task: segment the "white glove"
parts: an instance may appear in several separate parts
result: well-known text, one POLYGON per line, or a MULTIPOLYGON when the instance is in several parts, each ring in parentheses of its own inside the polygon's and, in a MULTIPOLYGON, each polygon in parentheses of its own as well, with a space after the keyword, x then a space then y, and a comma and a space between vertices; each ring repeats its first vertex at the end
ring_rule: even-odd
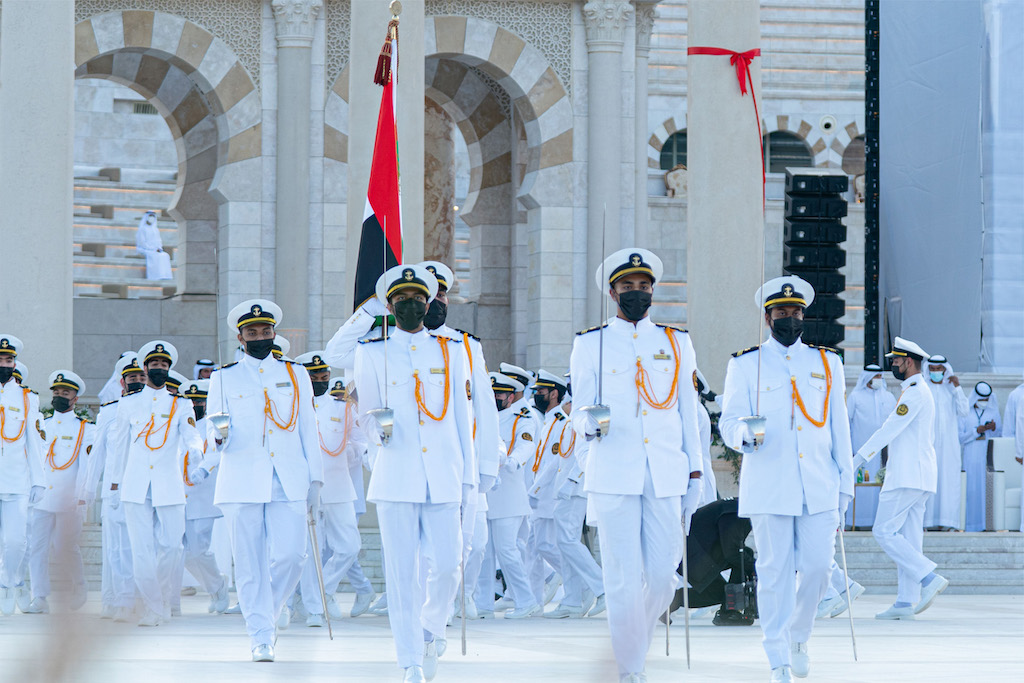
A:
POLYGON ((852 500, 852 496, 844 493, 839 493, 839 504, 840 524, 843 524, 850 504, 852 500))
POLYGON ((209 475, 209 472, 200 466, 196 466, 189 474, 189 479, 194 485, 202 483, 209 475))
POLYGON ((110 508, 115 510, 119 508, 121 502, 120 497, 120 490, 113 490, 110 499, 110 508))
POLYGON ((599 423, 592 413, 586 412, 586 417, 585 434, 588 436, 596 436, 599 431, 599 423))
POLYGON ((485 493, 493 489, 496 484, 497 477, 490 475, 480 475, 479 493, 485 493))
POLYGON ((501 467, 511 472, 515 472, 519 469, 520 465, 516 458, 510 456, 506 456, 508 457, 503 458, 501 467))
POLYGON ((32 485, 29 496, 29 505, 35 505, 41 501, 45 492, 45 488, 42 486, 32 485))
POLYGON ((318 481, 312 481, 307 495, 307 507, 314 519, 318 519, 320 508, 320 494, 323 483, 318 481))
POLYGON ((743 429, 741 449, 743 453, 750 453, 754 451, 754 447, 756 442, 756 438, 749 424, 743 423, 743 429))
POLYGON ((476 487, 472 484, 464 483, 462 487, 462 497, 461 506, 464 510, 470 502, 470 497, 476 493, 476 487))
POLYGON ((375 317, 377 316, 388 315, 387 307, 375 296, 367 300, 361 307, 368 315, 375 317))
POLYGON ((683 514, 685 522, 685 533, 689 534, 691 520, 692 516, 700 505, 703 488, 703 482, 702 478, 691 478, 689 481, 687 491, 683 498, 682 502, 683 514))
POLYGON ((567 479, 560 487, 557 492, 557 498, 560 500, 569 500, 575 492, 578 482, 575 482, 570 479, 567 479))

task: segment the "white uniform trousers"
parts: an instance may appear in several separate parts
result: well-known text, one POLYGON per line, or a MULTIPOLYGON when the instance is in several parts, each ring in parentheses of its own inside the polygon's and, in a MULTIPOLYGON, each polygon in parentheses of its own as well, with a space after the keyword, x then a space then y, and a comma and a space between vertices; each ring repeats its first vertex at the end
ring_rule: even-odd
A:
MULTIPOLYGON (((846 592, 847 586, 844 585, 845 581, 845 575, 841 566, 833 559, 830 569, 830 577, 829 584, 826 589, 824 599, 832 599, 846 592)), ((850 584, 852 585, 852 578, 850 584)))
POLYGON ((18 494, 3 494, 0 498, 0 537, 2 560, 0 567, 0 588, 12 588, 22 585, 24 581, 24 563, 28 548, 28 495, 18 494))
MULTIPOLYGON (((365 574, 359 562, 358 555, 352 563, 346 575, 346 577, 353 589, 358 594, 367 594, 375 592, 371 583, 365 574)), ((358 532, 358 524, 362 514, 357 512, 356 516, 357 534, 358 532)), ((361 538, 360 540, 360 548, 361 546, 361 538)), ((381 559, 383 561, 383 555, 381 559)))
POLYGON ((569 576, 563 576, 566 586, 566 598, 574 600, 570 603, 563 599, 562 604, 569 606, 581 606, 582 586, 588 589, 597 597, 604 593, 601 567, 597 563, 589 550, 582 542, 581 538, 587 507, 586 497, 571 496, 568 500, 557 500, 555 508, 555 517, 557 532, 556 540, 561 555, 563 568, 569 576), (580 588, 575 587, 579 583, 583 583, 580 588))
POLYGON ((443 638, 449 609, 458 589, 462 546, 460 515, 460 504, 452 502, 440 504, 379 501, 377 507, 383 553, 387 558, 385 569, 389 621, 395 643, 399 668, 422 665, 424 630, 443 638), (420 582, 418 565, 421 561, 427 564, 425 585, 420 582))
POLYGON ((557 531, 554 519, 531 516, 530 521, 530 535, 527 544, 527 554, 529 566, 529 574, 535 600, 539 602, 543 600, 545 585, 550 569, 565 578, 561 562, 561 556, 557 544, 557 531))
POLYGON ((180 567, 185 523, 184 505, 153 506, 151 498, 147 497, 145 504, 122 502, 132 551, 132 565, 135 584, 147 609, 159 615, 168 616, 173 592, 180 584, 180 577, 174 578, 180 567))
MULTIPOLYGON (((322 569, 326 596, 330 597, 335 594, 342 579, 349 571, 352 564, 358 556, 361 546, 361 540, 357 525, 354 502, 350 502, 326 504, 322 505, 322 517, 317 526, 318 541, 321 547, 321 558, 325 556, 325 550, 329 549, 331 553, 330 558, 324 562, 322 569)), ((307 560, 300 579, 300 589, 304 607, 309 614, 323 614, 323 606, 310 542, 307 537, 307 560)))
POLYGON ((133 577, 131 548, 123 506, 113 509, 109 498, 103 498, 101 509, 101 532, 102 554, 101 585, 101 599, 104 606, 129 608, 134 605, 135 587, 133 577))
MULTIPOLYGON (((500 567, 507 587, 505 595, 513 600, 517 609, 532 606, 538 602, 532 589, 518 541, 520 528, 524 525, 525 516, 489 519, 489 530, 494 552, 493 557, 500 567)), ((493 584, 496 573, 492 562, 487 575, 482 572, 479 579, 486 589, 488 602, 483 600, 483 591, 477 607, 494 610, 494 595, 493 584)))
MULTIPOLYGON (((282 609, 297 587, 306 557, 306 501, 276 500, 268 503, 228 503, 219 505, 228 524, 235 569, 235 582, 239 603, 253 647, 260 645, 273 645, 276 620, 282 609)), ((274 483, 275 493, 280 492, 281 487, 275 475, 274 483)))
POLYGON ((898 588, 897 601, 913 604, 920 600, 921 581, 938 566, 921 553, 923 538, 923 520, 926 502, 932 494, 921 490, 905 488, 898 488, 888 491, 883 490, 880 494, 875 523, 872 532, 879 545, 894 562, 898 570, 898 588))
MULTIPOLYGON (((475 517, 475 523, 469 545, 468 552, 464 547, 465 559, 465 581, 464 592, 467 600, 473 600, 476 594, 489 538, 486 511, 477 511, 475 517)), ((464 526, 464 539, 465 537, 465 524, 464 526)))
POLYGON ((801 516, 755 514, 750 516, 757 551, 756 570, 758 578, 758 607, 764 647, 771 668, 790 665, 791 644, 809 641, 818 605, 830 582, 830 570, 835 554, 835 537, 839 522, 838 509, 811 515, 805 509, 801 516))
POLYGON ((620 674, 642 672, 657 620, 670 604, 677 585, 676 570, 681 559, 684 536, 681 524, 682 514, 682 496, 659 498, 655 495, 650 471, 647 467, 643 495, 629 495, 589 493, 592 508, 597 517, 599 538, 603 563, 603 580, 612 645, 620 674))
POLYGON ((217 518, 213 517, 187 520, 185 524, 184 545, 184 567, 197 579, 204 590, 212 595, 223 587, 224 579, 217 564, 216 557, 211 549, 214 524, 217 518))
POLYGON ((76 509, 57 513, 42 511, 34 508, 30 510, 28 566, 33 598, 46 598, 51 594, 50 572, 50 549, 52 544, 57 562, 68 576, 74 593, 83 595, 86 591, 83 562, 79 544, 83 521, 84 505, 76 509))

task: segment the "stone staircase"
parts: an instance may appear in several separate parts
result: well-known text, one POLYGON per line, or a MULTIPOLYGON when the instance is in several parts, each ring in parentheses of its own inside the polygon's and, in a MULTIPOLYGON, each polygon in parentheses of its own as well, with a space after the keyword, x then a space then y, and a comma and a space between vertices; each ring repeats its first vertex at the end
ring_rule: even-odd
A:
POLYGON ((147 181, 138 179, 124 182, 101 174, 75 177, 74 185, 73 235, 74 245, 74 296, 79 297, 122 298, 167 298, 175 293, 174 280, 157 281, 145 279, 145 258, 136 252, 135 239, 138 223, 145 210, 157 210, 159 227, 165 251, 171 256, 172 270, 175 270, 178 232, 175 222, 165 211, 175 192, 174 179, 162 178, 147 181))
MULTIPOLYGON (((964 594, 1024 594, 1024 534, 1013 532, 986 532, 968 533, 946 532, 925 532, 923 550, 927 556, 938 564, 937 572, 950 580, 949 593, 964 594)), ((846 532, 845 538, 850 577, 866 587, 869 593, 896 593, 896 566, 880 548, 870 532, 846 532)), ((842 566, 837 540, 837 562, 842 566)))

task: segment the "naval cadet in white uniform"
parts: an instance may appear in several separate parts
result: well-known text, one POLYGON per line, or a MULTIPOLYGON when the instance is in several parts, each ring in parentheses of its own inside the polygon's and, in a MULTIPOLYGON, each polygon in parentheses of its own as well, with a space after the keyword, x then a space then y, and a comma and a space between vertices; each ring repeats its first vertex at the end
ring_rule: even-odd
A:
POLYGON ((203 449, 203 441, 195 427, 195 419, 191 404, 187 399, 170 394, 165 387, 168 374, 178 358, 177 349, 167 341, 156 340, 142 346, 137 355, 147 375, 147 384, 142 390, 122 398, 108 443, 116 458, 111 488, 117 492, 112 504, 123 504, 131 547, 134 580, 145 607, 139 626, 155 626, 170 619, 172 592, 180 582, 174 576, 180 565, 185 527, 185 497, 181 454, 185 451, 199 455, 203 449))
POLYGON ((223 439, 210 414, 207 439, 217 443, 219 462, 214 502, 223 513, 230 532, 239 604, 251 643, 253 662, 274 662, 275 623, 286 628, 288 616, 286 601, 294 594, 306 557, 306 514, 319 515, 319 494, 324 478, 311 381, 300 364, 274 358, 275 326, 281 323, 282 310, 271 301, 256 298, 237 305, 229 314, 226 322, 246 351, 241 360, 216 370, 211 376, 208 402, 218 413, 222 411, 230 417, 227 436, 223 439))
POLYGON ((42 426, 38 419, 38 395, 26 386, 22 387, 14 377, 17 353, 22 349, 21 339, 6 333, 0 333, 0 551, 2 558, 0 569, 0 614, 13 615, 16 604, 25 605, 28 594, 24 582, 23 568, 28 546, 28 506, 40 500, 44 492, 42 442, 39 431, 42 426))
POLYGON ((720 428, 726 445, 744 453, 740 477, 739 516, 750 517, 757 550, 758 602, 764 647, 772 670, 772 682, 807 676, 810 667, 808 645, 818 605, 828 585, 837 529, 853 494, 854 486, 849 422, 844 398, 845 382, 842 358, 829 348, 809 346, 801 340, 804 309, 814 301, 813 286, 796 276, 784 276, 766 282, 755 295, 756 306, 763 312, 772 336, 758 347, 737 353, 728 363, 720 428), (740 419, 758 412, 767 419, 763 443, 754 451, 754 432, 740 419))
POLYGON ((472 431, 472 383, 463 341, 430 334, 422 324, 428 305, 437 293, 437 279, 422 266, 404 265, 389 269, 376 282, 376 296, 395 315, 397 327, 387 339, 360 342, 355 354, 355 384, 374 453, 367 500, 376 503, 386 567, 389 617, 400 667, 404 669, 404 681, 430 680, 436 673, 437 659, 446 647, 445 630, 449 607, 458 589, 462 542, 460 523, 460 505, 475 494, 477 473, 472 431), (371 411, 389 407, 394 413, 393 432, 387 444, 382 446, 382 431, 371 411), (420 584, 418 566, 422 562, 427 562, 426 583, 420 584))
POLYGON ((879 619, 910 619, 930 606, 938 594, 948 586, 948 580, 933 572, 937 565, 922 554, 923 530, 926 501, 935 492, 937 483, 937 462, 933 444, 935 401, 921 372, 921 363, 929 355, 914 342, 896 336, 892 351, 886 356, 891 359, 894 378, 901 381, 901 393, 896 406, 879 429, 857 451, 853 466, 859 467, 878 455, 888 445, 888 462, 872 532, 879 544, 899 568, 897 598, 893 606, 875 616, 879 619))
POLYGON ((75 611, 85 604, 87 593, 83 562, 79 544, 87 500, 95 497, 95 489, 88 493, 85 489, 94 436, 94 424, 73 412, 79 395, 85 391, 85 382, 71 370, 56 370, 49 376, 54 414, 43 422, 43 432, 46 436, 44 470, 46 489, 42 498, 30 510, 28 563, 31 582, 32 601, 27 613, 44 613, 49 611, 47 599, 51 592, 50 571, 51 546, 57 562, 68 573, 72 586, 70 606, 75 611))
POLYGON ((699 505, 702 491, 702 457, 697 417, 696 360, 691 341, 686 331, 652 322, 648 314, 656 284, 663 272, 662 260, 646 249, 632 248, 612 253, 594 275, 599 289, 614 300, 618 313, 603 324, 603 396, 598 395, 602 334, 597 327, 577 334, 570 361, 575 407, 571 416, 579 439, 592 439, 598 432, 597 420, 583 408, 601 403, 611 408, 609 435, 589 441, 584 484, 596 517, 601 549, 608 621, 620 678, 633 683, 645 680, 644 664, 657 621, 671 602, 677 584, 676 571, 682 556, 684 536, 681 520, 688 520, 699 505))

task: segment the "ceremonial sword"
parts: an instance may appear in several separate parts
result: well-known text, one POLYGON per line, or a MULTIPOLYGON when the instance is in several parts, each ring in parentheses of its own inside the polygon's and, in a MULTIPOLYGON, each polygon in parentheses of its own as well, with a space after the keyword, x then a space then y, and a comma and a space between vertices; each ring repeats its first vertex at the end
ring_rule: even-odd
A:
MULTIPOLYGON (((376 420, 382 431, 381 446, 387 446, 393 433, 394 419, 394 411, 389 407, 388 392, 388 360, 387 351, 388 329, 388 318, 387 311, 385 311, 382 324, 384 359, 384 407, 369 410, 366 412, 376 420)), ((388 245, 386 228, 387 218, 384 214, 383 219, 384 241, 382 252, 383 273, 387 273, 387 251, 388 245)))
POLYGON ((321 561, 321 557, 316 530, 316 521, 312 513, 312 508, 307 508, 307 522, 313 557, 323 609, 323 614, 326 621, 330 640, 333 640, 333 633, 329 614, 321 561))
MULTIPOLYGON (((758 303, 758 333, 757 340, 758 344, 757 361, 757 382, 755 404, 755 415, 738 418, 740 422, 744 423, 751 431, 754 437, 754 451, 763 444, 766 428, 766 418, 761 415, 759 407, 760 397, 760 385, 763 333, 765 313, 762 306, 758 303)), ((761 274, 760 283, 764 284, 765 253, 766 249, 763 224, 762 222, 761 239, 762 245, 761 254, 761 274)))
POLYGON ((840 544, 841 555, 843 562, 844 579, 846 588, 848 607, 847 609, 849 617, 852 647, 855 662, 858 661, 852 609, 853 601, 850 589, 850 582, 848 572, 844 538, 843 521, 841 518, 838 529, 840 544))
MULTIPOLYGON (((579 408, 580 412, 587 413, 595 419, 598 425, 596 436, 598 440, 607 435, 610 427, 610 408, 603 403, 603 336, 608 314, 607 309, 607 300, 609 296, 605 293, 602 300, 602 307, 603 315, 599 327, 599 359, 597 404, 579 408)), ((605 266, 606 232, 606 221, 607 207, 605 203, 602 221, 602 247, 601 280, 603 287, 606 280, 605 266)))

